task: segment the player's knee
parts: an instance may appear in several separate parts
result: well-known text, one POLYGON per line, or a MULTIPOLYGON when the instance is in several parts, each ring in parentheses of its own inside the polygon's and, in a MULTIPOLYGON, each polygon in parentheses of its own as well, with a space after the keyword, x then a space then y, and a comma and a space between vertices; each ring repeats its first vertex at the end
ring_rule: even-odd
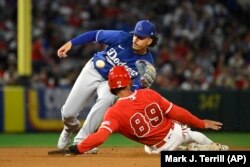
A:
POLYGON ((107 105, 108 106, 112 105, 113 104, 115 100, 115 96, 105 95, 107 96, 102 96, 98 97, 98 99, 97 100, 102 102, 102 103, 107 105))
POLYGON ((73 113, 67 112, 65 109, 64 111, 64 107, 62 107, 61 111, 61 115, 63 120, 66 120, 74 118, 75 117, 71 114, 73 113))
POLYGON ((193 139, 192 134, 193 136, 192 131, 188 130, 190 131, 184 132, 182 133, 182 137, 179 137, 183 139, 183 143, 188 143, 193 141, 193 139))

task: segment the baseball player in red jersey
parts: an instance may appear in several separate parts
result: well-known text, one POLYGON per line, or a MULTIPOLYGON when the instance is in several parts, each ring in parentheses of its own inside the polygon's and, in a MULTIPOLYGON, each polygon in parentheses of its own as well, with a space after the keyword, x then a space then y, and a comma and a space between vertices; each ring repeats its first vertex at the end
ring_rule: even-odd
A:
MULTIPOLYGON (((119 97, 116 103, 108 109, 101 125, 96 133, 90 135, 84 140, 76 145, 69 146, 69 152, 72 154, 81 154, 104 143, 106 140, 112 133, 117 132, 133 140, 141 143, 145 145, 145 151, 148 153, 158 153, 163 150, 170 150, 168 151, 179 149, 180 144, 191 142, 195 142, 201 145, 210 145, 214 142, 201 133, 190 129, 186 125, 196 128, 203 129, 210 129, 217 130, 221 129, 222 123, 211 120, 202 120, 193 115, 187 110, 172 103, 153 90, 148 88, 139 90, 131 91, 130 84, 131 86, 131 79, 125 67, 121 66, 115 66, 110 71, 108 77, 108 82, 111 92, 119 97)), ((229 148, 224 145, 216 144, 218 150, 226 150, 229 148)))

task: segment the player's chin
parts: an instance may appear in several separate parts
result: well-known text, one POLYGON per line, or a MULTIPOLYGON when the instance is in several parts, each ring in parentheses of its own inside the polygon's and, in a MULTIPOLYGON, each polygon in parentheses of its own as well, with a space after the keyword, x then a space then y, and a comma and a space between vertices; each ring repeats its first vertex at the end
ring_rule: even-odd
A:
POLYGON ((141 49, 137 46, 139 45, 133 44, 132 47, 134 51, 139 51, 141 49))

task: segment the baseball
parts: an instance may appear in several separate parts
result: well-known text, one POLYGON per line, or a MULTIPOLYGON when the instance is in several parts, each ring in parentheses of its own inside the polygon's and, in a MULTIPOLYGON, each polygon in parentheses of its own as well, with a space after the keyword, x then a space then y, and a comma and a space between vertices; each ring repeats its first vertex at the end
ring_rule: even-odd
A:
POLYGON ((103 68, 105 66, 105 62, 102 60, 97 60, 96 63, 96 67, 101 68, 103 68))

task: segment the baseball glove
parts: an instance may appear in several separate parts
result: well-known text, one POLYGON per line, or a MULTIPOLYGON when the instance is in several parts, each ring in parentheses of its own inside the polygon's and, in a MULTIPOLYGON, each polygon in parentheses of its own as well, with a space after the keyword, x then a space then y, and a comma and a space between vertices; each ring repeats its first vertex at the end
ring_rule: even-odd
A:
POLYGON ((136 68, 137 68, 140 75, 140 78, 142 86, 146 88, 147 87, 151 87, 151 86, 153 83, 156 77, 156 70, 154 66, 152 64, 145 60, 137 60, 135 64, 136 64, 136 68))

